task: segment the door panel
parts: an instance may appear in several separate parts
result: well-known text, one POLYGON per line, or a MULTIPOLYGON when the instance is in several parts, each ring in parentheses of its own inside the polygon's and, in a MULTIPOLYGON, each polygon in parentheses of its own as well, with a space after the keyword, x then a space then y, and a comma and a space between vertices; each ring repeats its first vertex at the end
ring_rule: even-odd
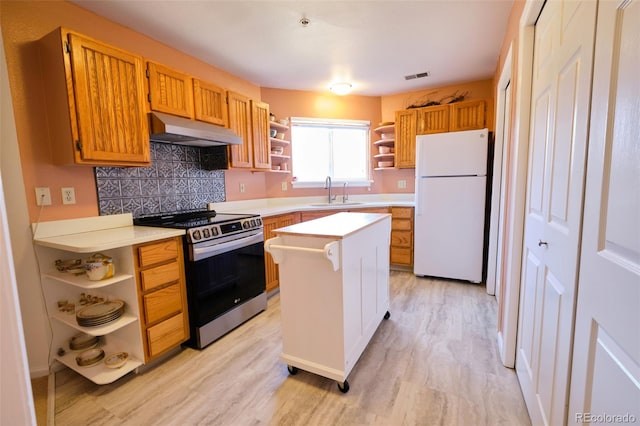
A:
POLYGON ((569 407, 569 422, 580 423, 580 413, 605 413, 611 416, 622 416, 618 423, 636 422, 640 417, 640 310, 640 156, 638 137, 640 86, 638 78, 640 42, 640 1, 599 2, 594 67, 594 80, 587 180, 585 192, 584 223, 580 270, 580 284, 577 309, 569 407))
POLYGON ((577 271, 581 225, 590 94, 591 67, 597 2, 552 1, 546 2, 535 29, 532 123, 530 139, 528 192, 525 225, 524 252, 528 255, 523 261, 523 278, 526 287, 536 287, 522 292, 519 338, 516 367, 531 418, 533 424, 562 424, 566 422, 570 363, 577 282, 577 271), (536 272, 531 271, 535 264, 536 272))

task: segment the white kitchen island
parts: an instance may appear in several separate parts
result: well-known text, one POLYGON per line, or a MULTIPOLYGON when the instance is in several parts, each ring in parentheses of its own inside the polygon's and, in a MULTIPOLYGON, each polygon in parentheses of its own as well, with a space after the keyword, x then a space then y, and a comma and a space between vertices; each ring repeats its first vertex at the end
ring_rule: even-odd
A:
POLYGON ((349 391, 347 377, 366 347, 382 320, 389 318, 389 254, 391 223, 391 214, 351 213, 346 212, 277 229, 273 231, 277 236, 265 242, 265 250, 270 253, 279 267, 281 315, 283 346, 282 361, 287 363, 290 374, 296 374, 299 368, 337 381, 339 389, 343 392, 349 391))

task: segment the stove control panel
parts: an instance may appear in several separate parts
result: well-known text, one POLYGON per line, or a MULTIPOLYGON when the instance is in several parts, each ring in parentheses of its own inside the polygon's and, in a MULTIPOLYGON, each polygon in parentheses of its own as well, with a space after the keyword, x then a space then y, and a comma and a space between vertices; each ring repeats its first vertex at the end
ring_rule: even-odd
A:
POLYGON ((198 243, 234 234, 262 228, 262 221, 260 217, 255 217, 228 221, 215 224, 207 225, 191 228, 187 230, 187 238, 190 243, 198 243))

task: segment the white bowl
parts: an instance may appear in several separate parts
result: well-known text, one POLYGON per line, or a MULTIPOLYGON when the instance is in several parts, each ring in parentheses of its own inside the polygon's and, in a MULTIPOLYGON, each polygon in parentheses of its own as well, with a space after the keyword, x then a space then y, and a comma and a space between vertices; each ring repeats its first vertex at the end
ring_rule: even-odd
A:
POLYGON ((383 168, 389 167, 393 167, 394 163, 393 161, 379 161, 378 163, 378 167, 383 168))
POLYGON ((378 149, 380 154, 389 154, 391 151, 391 147, 387 146, 379 146, 378 149))

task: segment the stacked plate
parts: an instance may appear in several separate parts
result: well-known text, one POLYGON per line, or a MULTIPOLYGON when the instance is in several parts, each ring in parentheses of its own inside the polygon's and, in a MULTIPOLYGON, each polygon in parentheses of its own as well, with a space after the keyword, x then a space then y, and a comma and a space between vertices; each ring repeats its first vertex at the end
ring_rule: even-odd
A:
POLYGON ((83 333, 78 333, 71 338, 69 342, 69 348, 73 351, 83 351, 92 348, 96 346, 99 340, 99 336, 93 336, 83 333))
POLYGON ((105 325, 118 319, 124 314, 124 301, 118 300, 105 301, 107 302, 98 303, 88 306, 80 310, 76 314, 76 318, 78 325, 85 327, 93 327, 105 325))

